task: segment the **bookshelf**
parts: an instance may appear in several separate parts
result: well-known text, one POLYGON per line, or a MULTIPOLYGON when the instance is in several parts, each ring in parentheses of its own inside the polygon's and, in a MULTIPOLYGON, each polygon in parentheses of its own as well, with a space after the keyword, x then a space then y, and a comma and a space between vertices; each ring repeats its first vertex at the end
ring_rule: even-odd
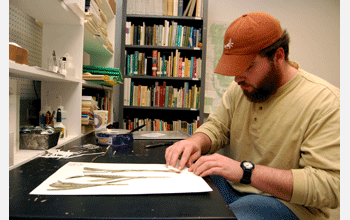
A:
POLYGON ((134 0, 123 1, 123 10, 122 31, 121 44, 121 59, 120 68, 124 75, 124 85, 119 87, 118 118, 120 128, 130 129, 138 124, 151 123, 150 127, 147 126, 143 129, 155 130, 155 126, 159 130, 167 129, 175 130, 182 129, 192 134, 194 128, 187 126, 195 122, 192 126, 197 126, 203 123, 204 116, 204 99, 207 21, 208 4, 207 0, 199 1, 190 0, 176 1, 177 5, 182 4, 182 13, 186 10, 188 3, 194 2, 192 16, 178 16, 180 11, 172 8, 172 12, 164 11, 166 7, 162 5, 154 7, 153 11, 147 9, 157 5, 158 0, 141 1, 137 4, 134 0), (175 125, 177 121, 182 121, 182 128, 175 125), (197 3, 202 6, 197 11, 197 3))
MULTIPOLYGON (((41 81, 41 106, 49 105, 54 111, 61 104, 68 113, 67 117, 66 126, 68 134, 67 138, 59 140, 57 147, 61 146, 84 135, 82 131, 82 97, 86 91, 100 93, 113 94, 114 87, 95 84, 82 79, 83 67, 83 59, 84 53, 89 55, 90 65, 109 67, 115 68, 115 60, 114 53, 116 21, 115 13, 111 7, 110 2, 115 0, 99 0, 99 6, 106 17, 107 36, 103 37, 88 28, 85 21, 87 16, 85 12, 85 0, 65 0, 61 1, 53 0, 40 1, 34 0, 14 0, 9 3, 18 8, 26 14, 40 22, 42 26, 42 37, 41 42, 42 46, 41 63, 40 67, 35 66, 21 65, 9 60, 9 77, 15 79, 20 78, 41 81), (52 72, 48 70, 48 60, 52 55, 54 49, 58 58, 63 57, 67 52, 73 59, 74 71, 68 72, 66 76, 52 72), (58 96, 62 97, 62 103, 59 102, 58 96), (109 40, 110 48, 105 45, 109 40)), ((19 124, 16 120, 16 127, 13 150, 15 166, 43 152, 32 150, 19 150, 19 124)), ((113 102, 111 102, 110 110, 111 112, 111 123, 114 122, 113 111, 113 102)), ((111 100, 116 99, 111 94, 111 100)))

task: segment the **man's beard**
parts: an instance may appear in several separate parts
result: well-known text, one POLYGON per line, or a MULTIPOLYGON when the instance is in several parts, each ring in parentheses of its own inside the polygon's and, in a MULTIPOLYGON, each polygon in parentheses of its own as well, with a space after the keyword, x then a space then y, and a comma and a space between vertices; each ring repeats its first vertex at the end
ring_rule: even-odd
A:
MULTIPOLYGON (((271 96, 275 94, 281 81, 282 76, 281 75, 280 70, 279 70, 274 66, 273 62, 270 62, 270 67, 266 75, 265 76, 258 85, 252 92, 248 92, 247 90, 243 90, 243 92, 248 99, 250 101, 256 103, 260 103, 268 100, 271 96)), ((239 85, 244 84, 246 83, 242 81, 238 83, 239 85)))

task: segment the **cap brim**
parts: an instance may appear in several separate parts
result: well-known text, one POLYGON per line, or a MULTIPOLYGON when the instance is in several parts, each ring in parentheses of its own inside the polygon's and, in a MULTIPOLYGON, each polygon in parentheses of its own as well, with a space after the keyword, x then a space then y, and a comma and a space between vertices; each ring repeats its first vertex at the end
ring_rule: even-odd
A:
POLYGON ((232 76, 236 76, 246 71, 250 66, 258 54, 238 55, 223 54, 220 59, 218 64, 214 72, 223 75, 232 76))

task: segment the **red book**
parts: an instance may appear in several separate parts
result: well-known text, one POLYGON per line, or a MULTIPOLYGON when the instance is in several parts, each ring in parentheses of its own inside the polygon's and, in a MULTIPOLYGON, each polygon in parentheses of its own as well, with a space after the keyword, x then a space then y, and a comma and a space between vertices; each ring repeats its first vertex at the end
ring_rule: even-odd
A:
POLYGON ((178 77, 181 78, 182 76, 182 70, 183 58, 179 58, 178 65, 178 77))
POLYGON ((153 50, 152 53, 152 76, 157 76, 157 66, 158 66, 157 62, 158 54, 157 50, 153 50))
POLYGON ((141 106, 141 85, 138 85, 138 97, 137 106, 141 106))
POLYGON ((154 106, 159 107, 159 83, 157 80, 155 83, 155 102, 154 106))
POLYGON ((161 87, 160 90, 160 100, 159 107, 165 107, 165 95, 166 83, 164 80, 163 84, 164 85, 159 87, 161 87))
POLYGON ((195 60, 197 60, 195 56, 193 59, 193 73, 192 78, 197 78, 195 77, 196 73, 196 65, 197 61, 195 60))

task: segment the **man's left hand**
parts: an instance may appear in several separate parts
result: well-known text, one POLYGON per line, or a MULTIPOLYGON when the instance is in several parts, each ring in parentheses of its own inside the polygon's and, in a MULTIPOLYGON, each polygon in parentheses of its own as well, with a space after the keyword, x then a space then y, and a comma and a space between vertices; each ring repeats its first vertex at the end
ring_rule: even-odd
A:
POLYGON ((243 175, 243 171, 241 167, 240 166, 240 162, 234 160, 225 156, 223 156, 219 154, 212 154, 214 155, 200 157, 189 169, 188 171, 193 172, 197 175, 203 177, 210 175, 219 175, 230 181, 235 182, 239 182, 243 175))

